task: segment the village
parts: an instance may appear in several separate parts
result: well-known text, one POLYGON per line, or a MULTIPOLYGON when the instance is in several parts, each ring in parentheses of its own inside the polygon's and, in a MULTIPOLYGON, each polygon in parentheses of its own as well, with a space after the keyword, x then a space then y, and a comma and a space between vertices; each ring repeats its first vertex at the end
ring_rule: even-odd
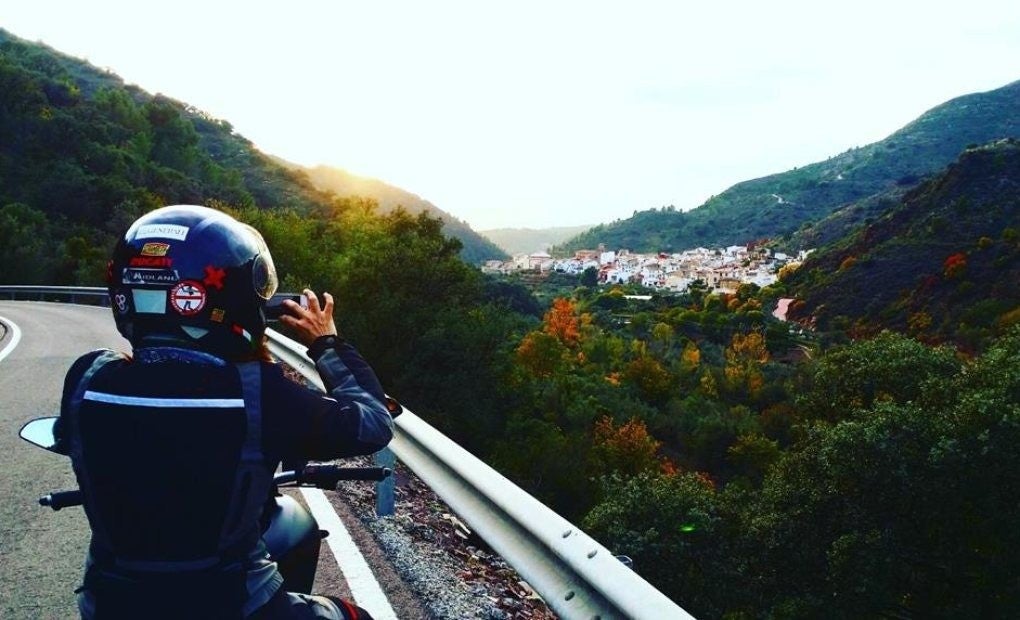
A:
POLYGON ((716 292, 735 292, 741 284, 750 283, 763 288, 777 281, 779 269, 786 265, 801 262, 812 250, 802 251, 793 256, 761 246, 734 246, 712 249, 699 247, 678 253, 659 253, 651 254, 633 253, 626 249, 608 250, 601 244, 597 250, 577 250, 572 258, 554 258, 546 252, 516 255, 509 261, 489 260, 482 267, 482 272, 505 274, 524 272, 546 274, 557 272, 572 275, 580 275, 590 268, 597 270, 599 285, 635 283, 654 289, 683 292, 694 282, 699 280, 716 292))

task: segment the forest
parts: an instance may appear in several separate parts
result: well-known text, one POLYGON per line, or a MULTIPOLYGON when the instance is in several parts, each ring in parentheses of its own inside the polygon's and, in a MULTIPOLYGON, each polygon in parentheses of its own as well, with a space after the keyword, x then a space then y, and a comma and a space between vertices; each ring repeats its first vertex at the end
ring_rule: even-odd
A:
POLYGON ((636 570, 697 617, 974 617, 1014 615, 1019 602, 1017 535, 1012 523, 1020 497, 1020 326, 1001 324, 985 340, 987 347, 970 355, 887 331, 854 341, 844 336, 791 333, 791 326, 765 316, 779 291, 745 285, 735 294, 711 294, 697 285, 687 294, 634 301, 622 287, 601 289, 576 282, 567 294, 541 304, 523 282, 486 278, 457 258, 458 242, 445 237, 437 220, 401 212, 375 216, 372 202, 340 198, 313 217, 251 208, 233 211, 265 233, 287 289, 309 284, 337 295, 340 327, 376 367, 386 387, 411 409, 615 550, 634 558, 636 570))

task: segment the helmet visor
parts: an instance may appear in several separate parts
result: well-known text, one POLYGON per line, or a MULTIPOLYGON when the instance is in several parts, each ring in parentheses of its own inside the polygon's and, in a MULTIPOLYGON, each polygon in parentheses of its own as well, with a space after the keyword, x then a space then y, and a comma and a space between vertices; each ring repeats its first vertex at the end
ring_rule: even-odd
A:
POLYGON ((271 255, 262 235, 253 227, 245 225, 255 241, 258 248, 258 254, 253 261, 252 270, 252 280, 255 292, 260 298, 267 300, 275 294, 278 284, 276 269, 271 255))

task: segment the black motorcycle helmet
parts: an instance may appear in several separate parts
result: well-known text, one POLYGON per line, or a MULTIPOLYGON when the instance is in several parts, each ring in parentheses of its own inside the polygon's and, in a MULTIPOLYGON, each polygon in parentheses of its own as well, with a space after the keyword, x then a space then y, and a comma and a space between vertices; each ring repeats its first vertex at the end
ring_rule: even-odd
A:
POLYGON ((108 270, 108 288, 113 313, 119 332, 136 347, 170 345, 197 348, 226 358, 246 355, 262 342, 266 324, 263 307, 276 290, 277 276, 271 255, 260 233, 222 212, 201 206, 175 205, 158 209, 139 218, 126 232, 116 246, 108 270))

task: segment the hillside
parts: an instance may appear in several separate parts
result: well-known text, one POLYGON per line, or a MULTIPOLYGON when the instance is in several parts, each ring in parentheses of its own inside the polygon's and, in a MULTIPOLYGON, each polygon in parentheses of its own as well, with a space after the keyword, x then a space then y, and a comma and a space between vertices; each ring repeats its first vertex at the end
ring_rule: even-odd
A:
POLYGON ((125 84, 118 76, 39 44, 28 43, 0 29, 0 283, 96 284, 102 281, 105 255, 117 234, 141 214, 163 204, 190 203, 293 210, 303 214, 331 208, 335 197, 316 188, 303 173, 286 169, 261 152, 223 120, 215 119, 184 103, 125 84))
POLYGON ((637 251, 679 250, 702 245, 726 245, 791 233, 807 222, 819 220, 843 206, 898 187, 906 188, 949 164, 969 145, 986 143, 1000 138, 1020 136, 1020 85, 1020 80, 995 90, 958 97, 934 108, 882 141, 844 152, 829 159, 782 173, 740 183, 711 198, 698 208, 685 212, 669 208, 639 212, 631 218, 596 227, 556 249, 565 252, 602 243, 614 248, 624 247, 637 251))
POLYGON ((521 254, 545 251, 557 244, 562 243, 575 236, 591 228, 591 226, 569 226, 538 229, 526 228, 507 228, 484 230, 478 232, 511 254, 521 254))
POLYGON ((791 318, 811 321, 821 330, 847 330, 856 335, 866 335, 888 327, 934 342, 952 341, 966 348, 976 348, 983 340, 1020 321, 1020 180, 1020 141, 1005 140, 966 150, 953 165, 896 200, 886 197, 889 208, 870 223, 812 255, 785 284, 802 302, 792 306, 791 318))
POLYGON ((317 166, 313 168, 305 168, 289 164, 305 173, 313 186, 320 190, 332 192, 341 197, 358 196, 369 198, 378 202, 380 211, 385 213, 400 207, 415 215, 422 212, 438 218, 444 223, 444 232, 460 240, 463 245, 461 256, 469 263, 478 264, 488 259, 502 259, 507 257, 505 252, 491 241, 470 228, 468 224, 452 216, 421 197, 379 180, 355 175, 343 170, 326 166, 317 166))

